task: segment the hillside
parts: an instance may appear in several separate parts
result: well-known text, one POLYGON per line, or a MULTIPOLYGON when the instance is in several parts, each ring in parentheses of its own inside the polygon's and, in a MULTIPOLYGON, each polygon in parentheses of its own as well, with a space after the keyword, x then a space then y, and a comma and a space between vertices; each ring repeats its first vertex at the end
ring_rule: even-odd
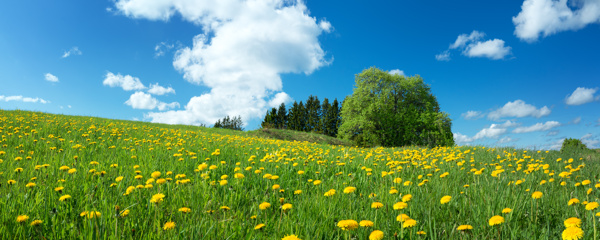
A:
MULTIPOLYGON (((39 239, 327 239, 414 239, 558 239, 568 230, 563 223, 580 221, 577 227, 587 239, 594 239, 600 193, 598 156, 556 151, 531 151, 507 148, 466 147, 424 148, 363 148, 261 138, 259 132, 236 132, 227 130, 47 114, 34 112, 0 110, 0 208, 0 238, 39 239)), ((296 133, 272 131, 267 134, 293 138, 296 133)))

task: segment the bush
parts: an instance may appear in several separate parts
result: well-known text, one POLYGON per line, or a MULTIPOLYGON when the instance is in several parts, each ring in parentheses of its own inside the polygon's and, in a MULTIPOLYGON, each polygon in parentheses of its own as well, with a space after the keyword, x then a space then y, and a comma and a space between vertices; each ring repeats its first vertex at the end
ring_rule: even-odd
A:
POLYGON ((591 149, 588 149, 586 145, 582 143, 579 139, 568 138, 564 140, 561 148, 561 152, 566 152, 564 151, 573 152, 579 152, 588 151, 591 149))

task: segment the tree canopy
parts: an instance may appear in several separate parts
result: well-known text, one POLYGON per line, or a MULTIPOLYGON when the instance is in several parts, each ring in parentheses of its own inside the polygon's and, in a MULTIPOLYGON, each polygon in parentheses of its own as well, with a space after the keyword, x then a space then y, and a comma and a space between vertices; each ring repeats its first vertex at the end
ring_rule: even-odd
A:
POLYGON ((338 136, 345 139, 349 139, 362 146, 384 146, 388 147, 397 146, 414 145, 434 147, 439 146, 449 146, 454 145, 453 135, 451 131, 451 120, 448 114, 440 111, 439 105, 435 97, 431 94, 429 85, 425 84, 420 76, 405 77, 401 75, 388 73, 377 68, 372 67, 355 76, 355 85, 354 92, 343 101, 341 113, 342 123, 339 129, 338 136))

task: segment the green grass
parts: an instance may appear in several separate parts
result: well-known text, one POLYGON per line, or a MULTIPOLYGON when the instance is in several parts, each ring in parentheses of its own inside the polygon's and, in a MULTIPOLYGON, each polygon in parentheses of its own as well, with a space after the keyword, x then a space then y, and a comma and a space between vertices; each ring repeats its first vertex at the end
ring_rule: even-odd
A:
POLYGON ((563 221, 571 217, 580 218, 585 239, 593 239, 598 227, 596 214, 599 210, 587 211, 584 204, 566 205, 571 198, 591 202, 599 202, 600 159, 598 152, 578 153, 551 151, 529 151, 507 148, 464 147, 427 149, 417 147, 395 148, 358 148, 341 145, 322 144, 331 141, 312 134, 268 130, 244 132, 188 126, 178 126, 22 111, 0 111, 0 208, 0 239, 281 239, 292 233, 302 239, 366 239, 373 230, 382 230, 387 239, 439 239, 560 239, 564 228, 563 221), (339 220, 369 220, 375 223, 373 227, 344 231, 337 226, 339 220), (396 219, 402 212, 418 222, 415 226, 404 228, 396 219), (392 206, 408 194, 413 195, 406 209, 394 210, 392 206), (491 227, 487 222, 494 215, 504 216, 506 222, 491 227), (98 211, 102 215, 91 219, 79 216, 83 211, 98 211), (149 200, 158 193, 165 194, 164 200, 157 205, 149 200), (461 232, 455 229, 462 224, 473 225, 473 230, 461 232), (280 202, 292 204, 292 209, 283 212, 280 202), (440 200, 445 195, 453 197, 449 203, 441 205, 440 200), (343 190, 349 186, 357 187, 355 192, 346 195, 343 190), (269 202, 272 206, 265 210, 258 209, 261 202, 269 202), (371 209, 372 202, 383 202, 384 208, 371 209), (172 229, 164 230, 164 224, 171 221, 177 225, 172 229), (531 198, 535 190, 544 193, 541 199, 531 198), (63 166, 77 170, 73 174, 59 169, 63 166), (16 217, 26 215, 30 218, 19 224, 16 217), (191 213, 178 212, 181 207, 190 207, 191 213), (323 194, 333 188, 337 193, 328 197, 323 194), (293 141, 256 137, 266 135, 293 141), (59 197, 70 194, 71 199, 61 202, 59 197), (139 188, 126 195, 126 189, 131 186, 139 188), (34 220, 42 220, 39 226, 29 226, 34 220), (151 178, 152 172, 161 172, 161 177, 151 178), (260 222, 266 225, 260 230, 253 230, 260 222), (130 211, 126 218, 119 215, 125 209, 130 211), (510 214, 502 214, 504 208, 513 209, 510 214), (236 173, 244 174, 244 178, 234 178, 236 173), (59 186, 65 187, 60 193, 54 190, 59 186), (225 174, 228 183, 220 185, 225 174), (27 187, 27 183, 35 183, 35 187, 27 187), (166 183, 158 184, 159 179, 165 179, 166 183), (497 168, 505 171, 493 173, 497 168), (314 180, 323 181, 318 186, 314 180), (585 180, 591 184, 580 185, 585 180))

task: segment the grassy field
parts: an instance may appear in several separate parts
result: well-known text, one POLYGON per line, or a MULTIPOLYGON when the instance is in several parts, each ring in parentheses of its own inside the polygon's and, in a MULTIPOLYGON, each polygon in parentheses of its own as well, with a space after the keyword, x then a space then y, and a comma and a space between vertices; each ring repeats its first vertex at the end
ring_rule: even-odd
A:
POLYGON ((178 126, 29 112, 0 110, 0 238, 9 239, 346 239, 599 239, 600 162, 598 154, 549 151, 529 151, 506 148, 466 147, 444 148, 361 148, 253 137, 253 133, 185 126, 178 126))

